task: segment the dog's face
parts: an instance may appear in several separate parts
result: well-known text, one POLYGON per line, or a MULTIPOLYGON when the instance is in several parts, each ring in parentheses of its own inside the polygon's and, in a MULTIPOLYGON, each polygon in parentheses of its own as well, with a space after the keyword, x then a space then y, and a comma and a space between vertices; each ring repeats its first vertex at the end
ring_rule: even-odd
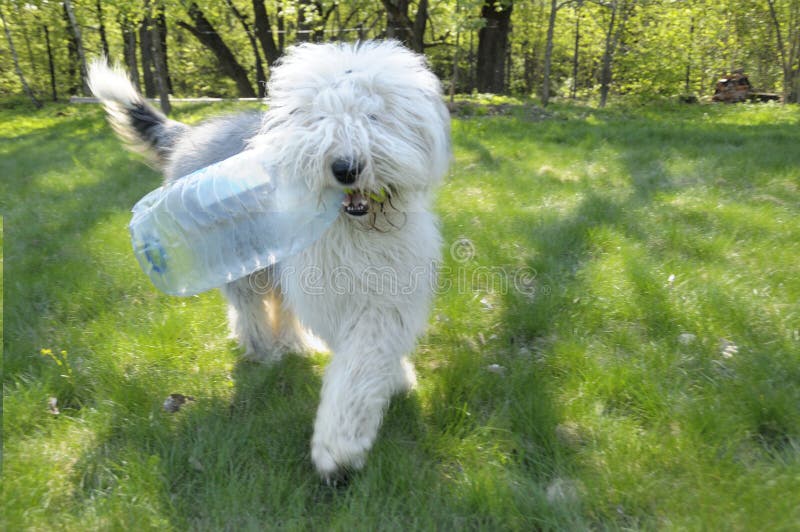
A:
POLYGON ((307 44, 291 48, 273 70, 269 84, 268 108, 261 133, 253 141, 254 146, 267 146, 276 156, 286 175, 304 179, 313 191, 332 186, 343 188, 347 194, 343 209, 349 216, 360 217, 387 199, 402 202, 409 192, 426 190, 440 181, 450 162, 449 115, 442 101, 439 81, 426 67, 424 58, 404 48, 398 43, 389 41, 352 44, 307 44))

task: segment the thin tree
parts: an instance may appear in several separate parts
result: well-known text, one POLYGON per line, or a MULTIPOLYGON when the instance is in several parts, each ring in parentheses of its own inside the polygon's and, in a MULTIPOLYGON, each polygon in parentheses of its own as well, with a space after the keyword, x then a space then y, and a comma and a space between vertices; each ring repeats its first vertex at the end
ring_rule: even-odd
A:
POLYGON ((5 33, 11 53, 16 73, 22 85, 25 92, 31 100, 34 105, 37 109, 42 107, 41 102, 36 97, 33 91, 28 84, 20 67, 17 53, 13 42, 12 37, 4 16, 2 9, 0 9, 0 18, 3 24, 5 33))
POLYGON ((154 52, 156 49, 160 50, 161 61, 163 62, 166 81, 168 92, 173 93, 173 87, 169 66, 167 46, 167 28, 165 10, 165 4, 164 0, 158 0, 156 3, 157 14, 152 19, 155 31, 154 35, 158 38, 160 42, 158 47, 154 46, 154 52))
POLYGON ((231 0, 225 0, 234 15, 241 24, 247 36, 255 56, 255 60, 256 80, 258 97, 262 99, 265 95, 266 85, 266 75, 263 67, 258 45, 254 34, 247 19, 236 7, 231 0))
POLYGON ((131 81, 138 90, 141 91, 137 56, 136 51, 137 45, 137 41, 135 25, 130 19, 127 13, 120 13, 118 21, 120 26, 123 43, 123 52, 125 64, 131 81))
POLYGON ((145 13, 139 27, 139 37, 142 71, 142 75, 146 98, 155 98, 157 91, 155 82, 154 63, 151 26, 152 22, 150 16, 145 13))
MULTIPOLYGON (((254 15, 254 24, 255 34, 261 45, 263 53, 268 65, 272 66, 283 53, 282 44, 276 44, 269 16, 264 5, 264 0, 252 0, 254 15)), ((282 28, 282 16, 279 20, 279 32, 282 28)), ((278 35, 282 36, 282 33, 278 35)))
POLYGON ((196 3, 192 2, 187 8, 187 13, 195 25, 179 20, 177 24, 191 33, 214 54, 217 59, 220 69, 236 83, 238 91, 240 97, 257 97, 248 78, 246 70, 240 64, 230 49, 225 43, 211 23, 210 23, 196 3))
POLYGON ((67 51, 68 55, 67 68, 67 78, 70 86, 68 87, 67 92, 71 95, 76 95, 79 91, 79 86, 75 83, 76 75, 76 66, 79 62, 76 43, 75 44, 74 34, 71 32, 69 19, 66 8, 62 2, 62 18, 65 25, 65 30, 67 37, 67 51))
POLYGON ((451 105, 454 105, 454 98, 456 90, 456 86, 458 79, 458 65, 460 45, 460 39, 462 26, 461 17, 460 1, 456 0, 455 13, 456 32, 455 39, 455 46, 453 58, 453 63, 452 74, 449 92, 449 101, 451 105))
POLYGON ((684 91, 687 96, 689 95, 691 86, 691 70, 693 58, 694 37, 695 29, 695 16, 693 12, 690 18, 689 36, 686 61, 685 76, 684 91))
POLYGON ((37 79, 37 62, 36 62, 24 15, 22 11, 22 2, 14 2, 16 8, 17 20, 17 25, 20 33, 25 44, 28 56, 28 61, 31 68, 31 74, 33 79, 37 79))
POLYGON ((800 103, 800 87, 795 87, 795 77, 797 77, 797 83, 800 84, 800 63, 795 69, 795 60, 800 61, 800 27, 800 21, 796 20, 800 17, 800 2, 792 2, 792 11, 785 36, 775 6, 775 0, 767 0, 771 18, 775 30, 777 43, 783 75, 783 102, 787 103, 795 96, 797 103, 800 103))
POLYGON ((606 32, 600 79, 601 83, 600 94, 600 107, 605 107, 608 97, 612 80, 612 63, 616 50, 625 28, 629 12, 628 0, 612 0, 609 2, 599 2, 600 5, 610 10, 609 23, 606 32))
POLYGON ((394 38, 402 42, 412 49, 420 53, 424 52, 425 45, 424 38, 428 20, 428 0, 422 0, 418 2, 416 14, 413 22, 409 16, 410 0, 381 0, 386 12, 386 37, 394 38))
POLYGON ((572 63, 572 81, 570 94, 570 98, 574 100, 577 95, 577 90, 579 67, 580 35, 581 36, 580 26, 581 18, 581 8, 583 5, 583 0, 578 0, 575 9, 575 18, 574 43, 572 63))
POLYGON ((81 32, 70 0, 63 0, 63 4, 73 36, 73 40, 75 45, 80 70, 81 82, 83 94, 88 96, 90 92, 88 85, 88 79, 86 59, 81 32))
POLYGON ((55 69, 49 31, 47 25, 43 25, 43 31, 45 38, 46 48, 48 56, 48 63, 50 79, 52 99, 54 102, 57 101, 57 89, 55 69))
POLYGON ((98 29, 101 41, 104 57, 109 57, 110 56, 108 43, 102 8, 101 0, 96 0, 97 17, 99 25, 98 29))
POLYGON ((312 40, 314 13, 315 15, 315 9, 311 0, 297 0, 297 27, 295 40, 298 42, 306 42, 312 40))
POLYGON ((144 6, 147 19, 151 21, 150 28, 150 39, 152 47, 155 71, 155 81, 156 87, 159 97, 160 105, 163 112, 168 115, 171 111, 171 105, 169 99, 169 84, 167 78, 167 74, 166 65, 164 61, 164 54, 162 48, 162 42, 158 26, 152 23, 153 19, 152 14, 152 5, 149 0, 145 0, 144 6))
POLYGON ((543 78, 542 96, 542 105, 547 107, 550 97, 550 88, 554 32, 556 24, 556 17, 559 10, 574 0, 563 0, 560 2, 557 0, 551 0, 546 41, 543 78))

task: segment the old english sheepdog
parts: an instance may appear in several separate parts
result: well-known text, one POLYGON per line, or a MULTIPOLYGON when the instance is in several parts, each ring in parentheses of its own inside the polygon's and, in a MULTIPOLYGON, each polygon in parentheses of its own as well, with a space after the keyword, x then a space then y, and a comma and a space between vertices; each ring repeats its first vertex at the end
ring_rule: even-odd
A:
POLYGON ((97 61, 90 70, 90 86, 107 110, 112 126, 131 147, 149 156, 168 182, 248 149, 266 145, 279 155, 280 167, 287 178, 306 181, 314 194, 326 187, 341 187, 346 193, 340 215, 322 238, 300 253, 254 275, 220 287, 229 304, 230 328, 249 359, 274 363, 285 354, 309 351, 309 331, 324 342, 333 354, 325 372, 311 446, 311 456, 320 475, 330 483, 363 466, 373 444, 391 395, 412 388, 416 378, 407 358, 426 325, 435 284, 435 265, 440 259, 441 238, 431 206, 432 195, 448 169, 450 158, 450 118, 442 99, 440 84, 421 57, 393 41, 353 44, 305 44, 291 48, 271 71, 266 112, 223 117, 190 126, 169 119, 144 100, 122 71, 97 61))

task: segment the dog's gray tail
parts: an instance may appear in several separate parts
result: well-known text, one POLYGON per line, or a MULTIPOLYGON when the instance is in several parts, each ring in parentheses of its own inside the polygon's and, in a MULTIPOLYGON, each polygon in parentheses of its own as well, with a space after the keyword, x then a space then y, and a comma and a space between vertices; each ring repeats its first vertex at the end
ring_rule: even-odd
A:
POLYGON ((108 115, 109 122, 117 133, 132 150, 142 153, 158 166, 163 168, 177 140, 189 129, 187 125, 167 118, 164 114, 148 103, 135 88, 123 70, 118 66, 110 67, 104 57, 91 62, 89 69, 89 86, 94 95, 101 101, 108 115))

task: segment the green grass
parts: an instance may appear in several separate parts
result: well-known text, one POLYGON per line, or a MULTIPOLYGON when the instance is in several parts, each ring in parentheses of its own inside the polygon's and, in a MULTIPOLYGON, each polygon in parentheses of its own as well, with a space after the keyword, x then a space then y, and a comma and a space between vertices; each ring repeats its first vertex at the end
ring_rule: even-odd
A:
MULTIPOLYGON (((7 530, 164 529, 589 529, 791 530, 800 526, 800 136, 800 109, 768 105, 618 108, 553 107, 545 114, 514 106, 508 116, 472 117, 454 121, 455 166, 437 201, 446 242, 442 281, 428 333, 415 353, 420 389, 393 402, 367 466, 345 489, 321 486, 310 463, 309 443, 325 356, 293 357, 270 368, 239 362, 236 347, 227 339, 223 299, 215 292, 184 299, 160 295, 140 272, 131 252, 126 228, 132 203, 159 183, 159 177, 120 149, 95 106, 50 106, 41 111, 0 109, 0 164, 5 254, 3 477, 0 527, 7 530), (197 399, 175 415, 164 412, 160 403, 174 391, 197 399), (58 398, 58 416, 48 410, 50 397, 58 398)), ((178 107, 176 117, 187 122, 231 108, 219 106, 178 107)))

